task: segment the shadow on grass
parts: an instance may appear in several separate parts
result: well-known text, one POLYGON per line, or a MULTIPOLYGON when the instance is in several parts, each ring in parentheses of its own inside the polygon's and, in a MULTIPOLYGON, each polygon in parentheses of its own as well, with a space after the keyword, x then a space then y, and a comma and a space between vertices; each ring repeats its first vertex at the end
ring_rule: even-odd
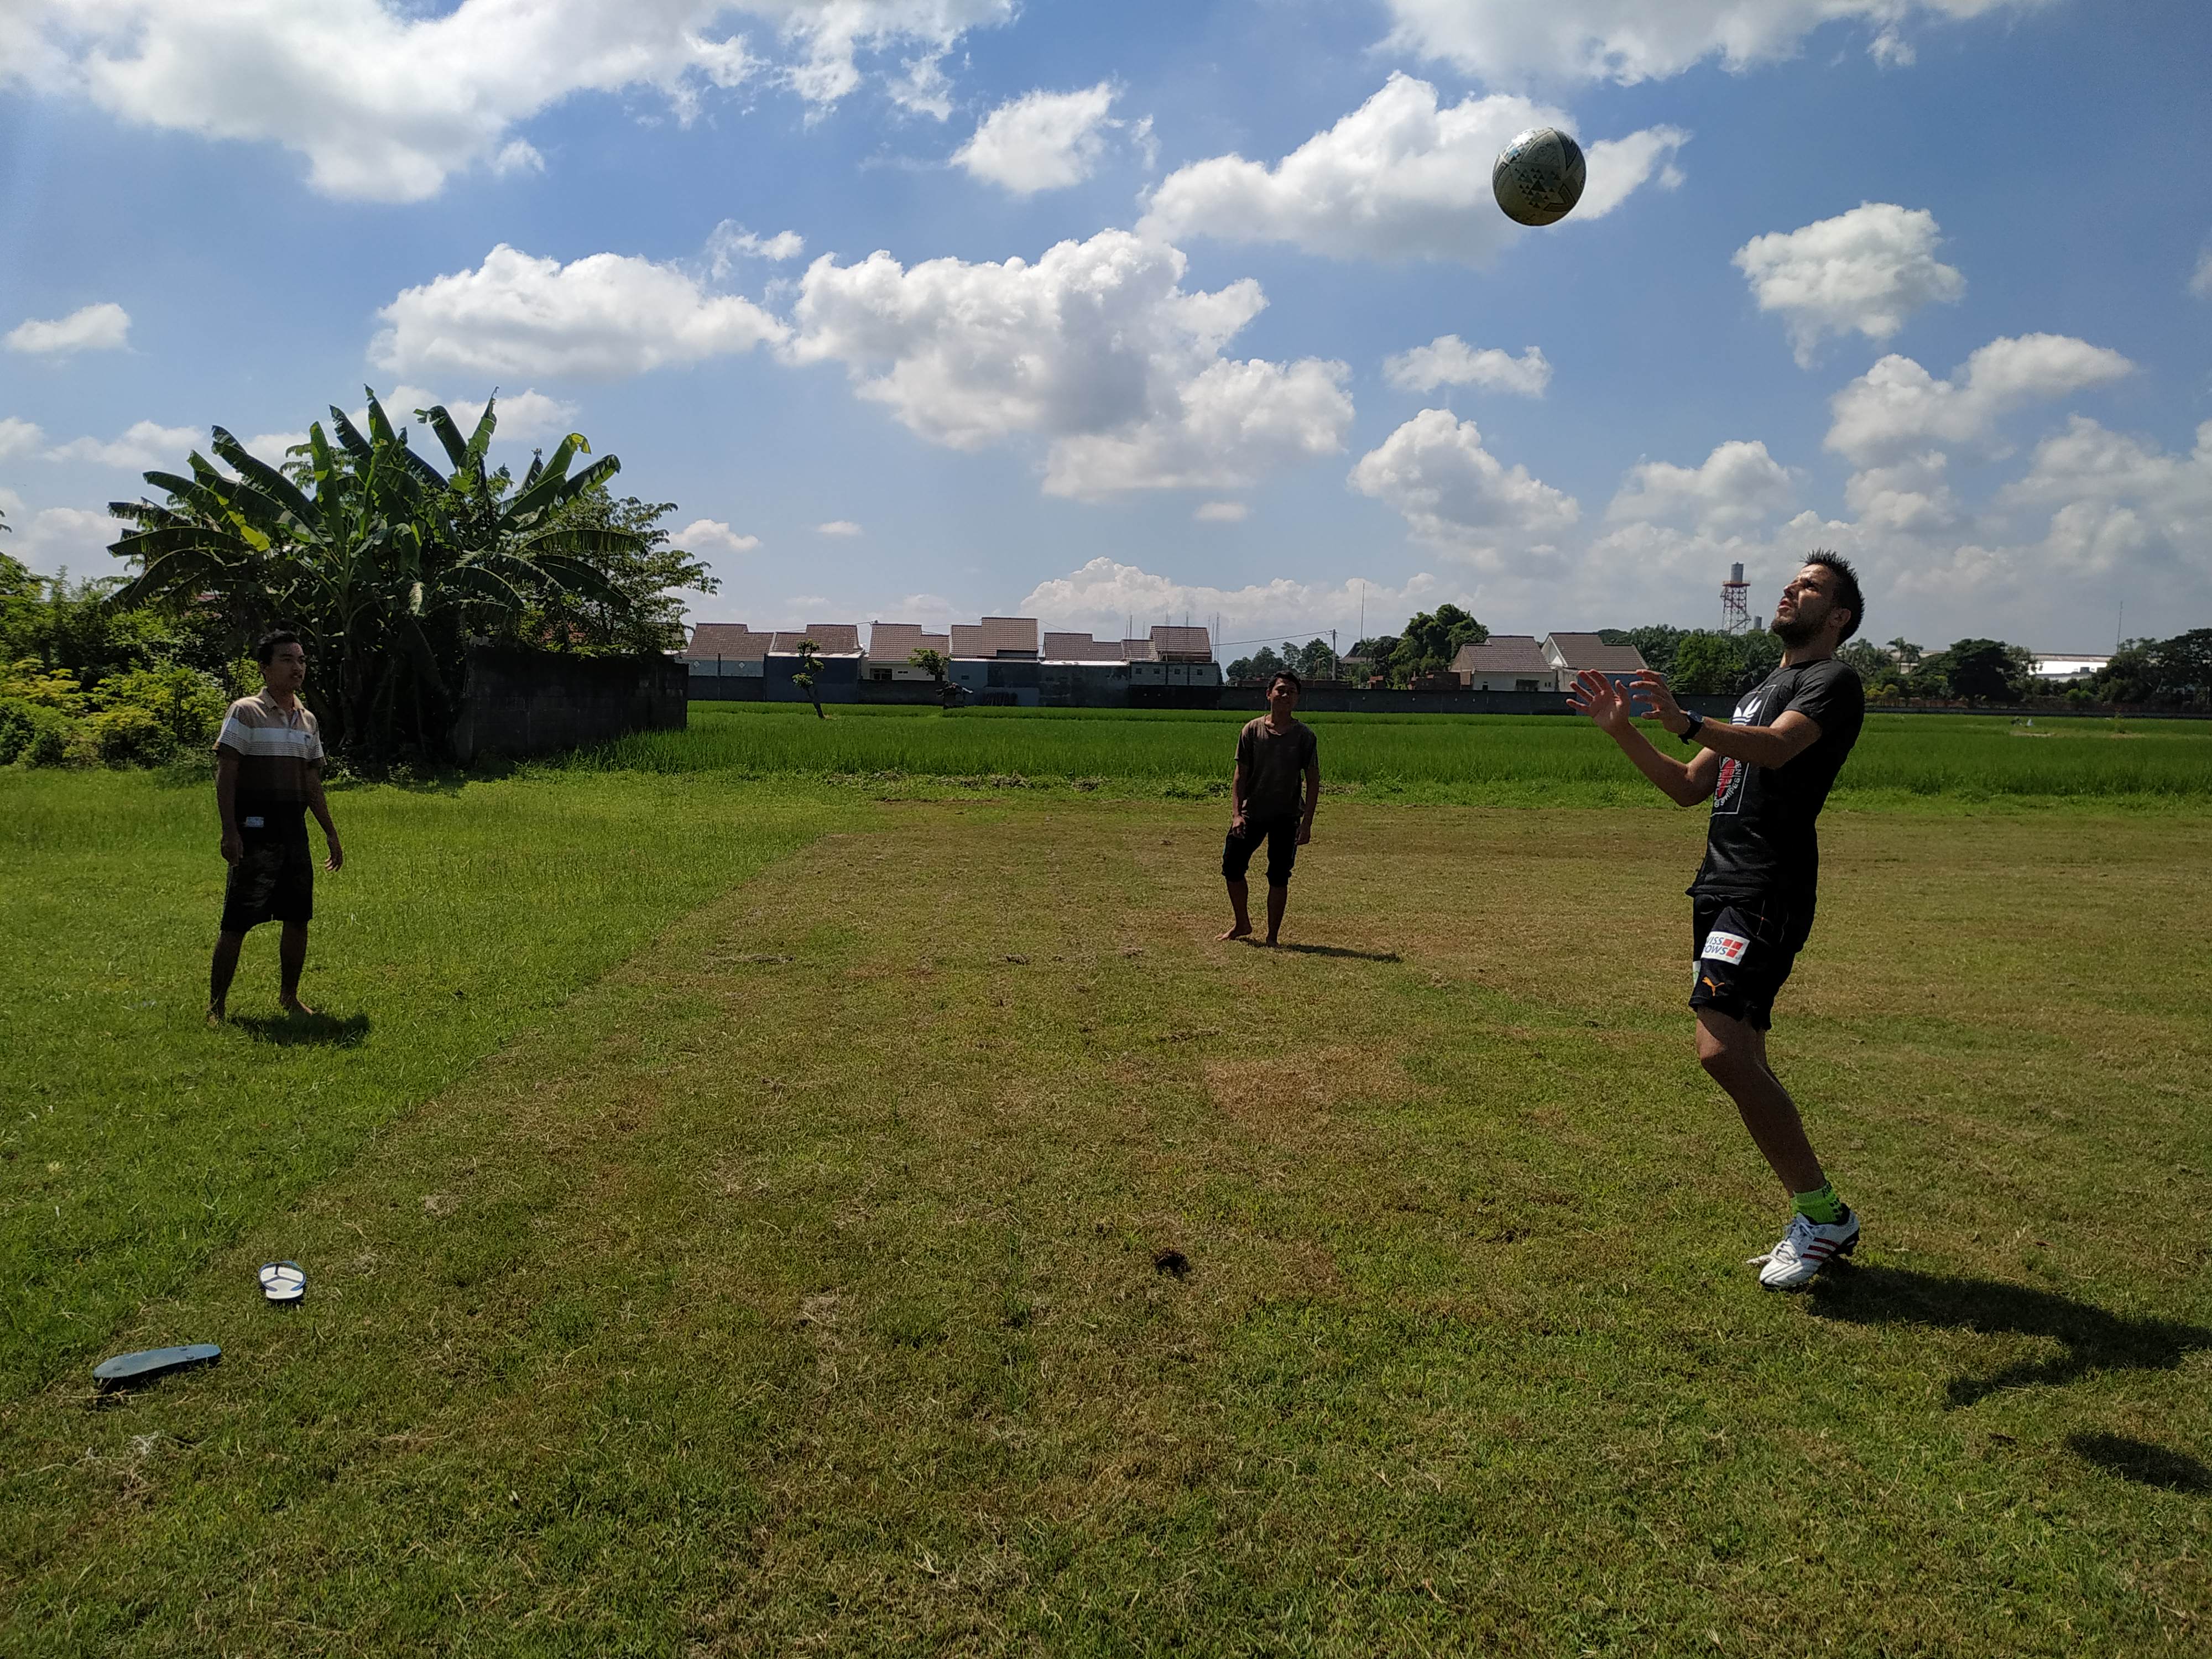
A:
POLYGON ((2066 1448, 2080 1457, 2114 1474, 2142 1484, 2175 1492, 2200 1494, 2212 1492, 2212 1470, 2193 1456, 2124 1436, 2103 1433, 2069 1435, 2066 1448))
POLYGON ((254 1041, 282 1047, 305 1046, 354 1048, 364 1042, 373 1026, 367 1014, 357 1013, 342 1018, 319 1012, 306 1017, 289 1015, 265 1016, 252 1015, 233 1016, 228 1022, 254 1041))
POLYGON ((1397 951, 1364 951, 1345 947, 1279 941, 1274 948, 1282 951, 1335 958, 1352 959, 1381 963, 1397 963, 1402 959, 1397 951))
POLYGON ((2000 1389, 2041 1385, 2061 1386, 2100 1370, 2173 1369, 2191 1352, 2212 1348, 2212 1329, 2161 1318, 2127 1319, 2055 1292, 1996 1281, 1931 1274, 1899 1267, 1869 1266, 1824 1278, 1814 1287, 1813 1310, 1819 1316, 1864 1324, 1909 1324, 2041 1337, 2063 1344, 2064 1352, 2051 1358, 2021 1361, 1984 1377, 1954 1377, 1947 1387, 1954 1407, 1971 1406, 2000 1389))

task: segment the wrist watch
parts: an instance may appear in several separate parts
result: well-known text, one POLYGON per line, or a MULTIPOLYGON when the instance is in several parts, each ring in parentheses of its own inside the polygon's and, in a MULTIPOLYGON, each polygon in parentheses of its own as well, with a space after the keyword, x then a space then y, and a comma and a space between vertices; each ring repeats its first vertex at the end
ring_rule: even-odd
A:
POLYGON ((1686 744, 1694 742, 1704 722, 1704 717, 1694 711, 1686 711, 1688 723, 1679 735, 1681 741, 1686 744))

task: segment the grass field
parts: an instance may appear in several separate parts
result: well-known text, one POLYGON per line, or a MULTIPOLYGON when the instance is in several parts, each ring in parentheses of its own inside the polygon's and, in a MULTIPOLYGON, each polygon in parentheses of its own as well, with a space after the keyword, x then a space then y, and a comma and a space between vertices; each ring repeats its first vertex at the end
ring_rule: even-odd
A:
POLYGON ((1128 798, 1152 781, 1030 763, 1024 776, 1108 777, 1097 793, 942 786, 935 800, 741 772, 729 745, 788 716, 714 710, 656 772, 562 769, 445 789, 338 791, 349 866, 319 886, 311 1028, 275 1021, 268 942, 254 939, 226 1032, 197 1024, 218 872, 204 797, 139 776, 0 774, 0 915, 11 943, 0 1049, 0 1246, 10 1297, 0 1394, 0 1650, 13 1654, 1005 1652, 2122 1655, 2202 1652, 2212 1608, 2212 1128, 2205 1113, 2212 823, 2199 800, 2072 795, 2066 812, 1837 809, 1826 826, 1822 922, 1784 1001, 1774 1051, 1869 1233, 1856 1267, 1808 1297, 1762 1297, 1740 1262, 1778 1231, 1779 1196, 1689 1051, 1681 969, 1696 814, 1330 802, 1297 880, 1287 951, 1217 945, 1218 803, 1128 798), (100 1400, 86 1368, 102 1352, 192 1339, 222 1344, 221 1367, 100 1400), (252 1268, 277 1255, 307 1264, 308 1301, 288 1314, 259 1304, 252 1268))
MULTIPOLYGON (((639 735, 580 759, 579 765, 678 773, 708 769, 742 775, 1072 783, 1175 795, 1226 793, 1224 756, 1245 714, 1209 712, 975 709, 954 712, 848 705, 820 721, 805 704, 694 703, 689 732, 639 735)), ((2045 720, 2027 726, 2002 717, 1874 715, 1838 786, 1840 796, 1886 805, 2028 799, 2148 804, 2212 799, 2212 721, 2045 720)), ((1320 735, 1328 786, 1383 799, 1480 805, 1648 804, 1655 797, 1624 766, 1611 743, 1583 720, 1508 716, 1318 714, 1308 717, 1320 735)))

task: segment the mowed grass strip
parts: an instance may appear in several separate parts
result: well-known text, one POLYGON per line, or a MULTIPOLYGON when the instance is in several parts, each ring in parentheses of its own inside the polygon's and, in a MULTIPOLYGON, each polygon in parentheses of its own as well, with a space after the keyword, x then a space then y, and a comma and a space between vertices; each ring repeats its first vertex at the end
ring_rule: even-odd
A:
POLYGON ((891 829, 823 840, 696 913, 240 1243, 129 1334, 221 1340, 222 1367, 96 1407, 74 1381, 9 1409, 0 1493, 11 1652, 1018 1652, 2136 1654, 2199 1651, 2212 1595, 2212 1291, 2206 1279, 2206 825, 2182 820, 1840 818, 1830 826, 1823 915, 1774 1045, 1869 1232, 1860 1267, 1809 1297, 1761 1296, 1740 1261, 1776 1232, 1779 1194, 1688 1052, 1684 900, 1698 826, 1687 816, 1332 810, 1299 872, 1288 951, 1215 944, 1215 811, 1097 803, 885 808, 891 829), (271 1254, 306 1261, 314 1287, 292 1314, 255 1304, 252 1266, 271 1254))
POLYGON ((699 778, 568 779, 558 789, 515 780, 424 790, 349 787, 331 795, 349 861, 337 875, 319 874, 304 997, 323 1018, 290 1021, 276 1009, 276 927, 251 934, 224 1030, 204 1029, 207 967, 223 892, 211 787, 172 787, 145 774, 0 774, 0 1396, 20 1392, 95 1356, 118 1321, 351 1158, 371 1136, 649 939, 659 927, 836 821, 852 819, 851 805, 699 778))
MULTIPOLYGON (((1225 794, 1236 729, 1249 714, 1231 712, 836 707, 822 720, 806 705, 694 702, 687 732, 638 734, 575 757, 574 767, 651 772, 726 771, 738 775, 952 780, 989 786, 1028 782, 1176 796, 1225 794)), ((2030 726, 2000 717, 1874 715, 1838 783, 1838 799, 1870 805, 1959 806, 1995 800, 2201 806, 2212 794, 2212 721, 2039 720, 2030 726)), ((1376 799, 1483 805, 1656 805, 1658 799, 1589 721, 1565 716, 1307 714, 1320 735, 1327 787, 1376 799)), ((1686 752, 1655 726, 1653 736, 1667 752, 1686 752)))

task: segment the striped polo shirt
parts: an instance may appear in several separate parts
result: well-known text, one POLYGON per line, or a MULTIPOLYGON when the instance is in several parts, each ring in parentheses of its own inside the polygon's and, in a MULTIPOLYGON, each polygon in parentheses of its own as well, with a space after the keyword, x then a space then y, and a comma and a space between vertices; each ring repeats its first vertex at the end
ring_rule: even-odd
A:
POLYGON ((217 751, 227 750, 239 757, 236 807, 240 831, 248 838, 304 839, 307 797, 325 755, 315 716, 300 702, 288 711, 265 691, 233 702, 216 739, 217 751))

